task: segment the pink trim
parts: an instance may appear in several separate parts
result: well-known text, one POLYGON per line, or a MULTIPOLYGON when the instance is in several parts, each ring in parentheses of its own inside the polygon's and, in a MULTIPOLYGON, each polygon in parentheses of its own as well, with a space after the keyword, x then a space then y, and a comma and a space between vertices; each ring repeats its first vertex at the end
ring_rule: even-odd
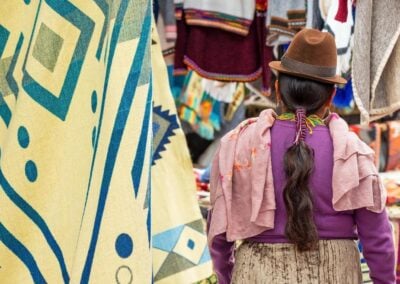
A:
POLYGON ((202 77, 213 80, 226 81, 245 82, 254 81, 260 77, 262 73, 262 69, 261 67, 256 71, 250 74, 246 75, 232 74, 234 75, 223 74, 208 72, 199 67, 196 63, 187 56, 185 54, 184 59, 184 63, 189 67, 195 71, 202 77))

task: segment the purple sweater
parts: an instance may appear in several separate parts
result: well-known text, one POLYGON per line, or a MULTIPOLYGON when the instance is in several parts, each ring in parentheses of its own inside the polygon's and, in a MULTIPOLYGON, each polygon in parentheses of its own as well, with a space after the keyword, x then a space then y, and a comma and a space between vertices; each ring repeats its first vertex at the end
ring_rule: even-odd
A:
MULTIPOLYGON (((310 186, 314 202, 314 218, 320 239, 360 239, 363 246, 363 253, 369 267, 371 278, 375 284, 395 283, 395 267, 394 250, 391 229, 386 211, 379 214, 369 211, 364 208, 351 211, 338 212, 333 209, 332 204, 333 145, 328 128, 324 126, 318 126, 313 129, 313 135, 307 133, 306 142, 314 151, 315 155, 314 160, 315 168, 310 181, 310 186)), ((281 121, 277 120, 271 130, 271 150, 276 206, 274 229, 265 231, 259 235, 248 239, 253 242, 276 243, 289 243, 284 234, 287 219, 283 195, 283 189, 286 182, 283 163, 284 155, 295 139, 295 123, 287 121, 281 121)), ((215 237, 210 252, 218 278, 220 284, 230 283, 234 264, 233 259, 234 243, 226 240, 225 233, 215 237)))

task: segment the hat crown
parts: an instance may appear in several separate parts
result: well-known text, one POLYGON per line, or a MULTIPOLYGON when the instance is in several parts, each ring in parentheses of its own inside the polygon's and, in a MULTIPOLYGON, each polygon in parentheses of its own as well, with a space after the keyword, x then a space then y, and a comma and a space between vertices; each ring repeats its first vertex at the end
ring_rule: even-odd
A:
POLYGON ((337 51, 335 41, 333 36, 329 33, 313 29, 304 29, 297 33, 293 39, 284 57, 292 59, 302 63, 318 67, 325 67, 336 68, 337 62, 337 51))

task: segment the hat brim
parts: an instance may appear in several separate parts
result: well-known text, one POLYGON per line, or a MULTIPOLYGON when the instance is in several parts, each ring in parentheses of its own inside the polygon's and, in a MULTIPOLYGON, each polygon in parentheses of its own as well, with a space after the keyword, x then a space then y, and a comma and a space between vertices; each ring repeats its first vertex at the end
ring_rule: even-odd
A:
POLYGON ((321 82, 325 83, 340 84, 346 84, 347 80, 342 77, 338 75, 337 75, 333 77, 323 77, 306 74, 293 71, 288 69, 283 66, 282 67, 281 61, 271 61, 269 64, 270 67, 275 70, 279 72, 291 75, 298 77, 310 79, 321 82))

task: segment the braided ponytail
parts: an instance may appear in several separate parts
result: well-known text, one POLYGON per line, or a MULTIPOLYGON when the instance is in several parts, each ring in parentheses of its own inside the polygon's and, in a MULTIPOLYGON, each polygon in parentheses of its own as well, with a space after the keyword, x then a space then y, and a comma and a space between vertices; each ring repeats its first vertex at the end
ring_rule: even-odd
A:
POLYGON ((296 113, 296 137, 294 143, 287 151, 284 156, 284 170, 286 175, 287 181, 283 191, 283 196, 286 208, 287 218, 287 223, 285 229, 285 234, 289 241, 294 243, 299 251, 306 251, 316 248, 318 241, 318 234, 313 215, 313 199, 309 183, 314 167, 314 151, 305 142, 307 128, 305 122, 307 114, 315 114, 330 98, 334 89, 334 85, 321 83, 306 79, 299 78, 284 74, 279 74, 279 87, 282 100, 288 110, 296 113))

